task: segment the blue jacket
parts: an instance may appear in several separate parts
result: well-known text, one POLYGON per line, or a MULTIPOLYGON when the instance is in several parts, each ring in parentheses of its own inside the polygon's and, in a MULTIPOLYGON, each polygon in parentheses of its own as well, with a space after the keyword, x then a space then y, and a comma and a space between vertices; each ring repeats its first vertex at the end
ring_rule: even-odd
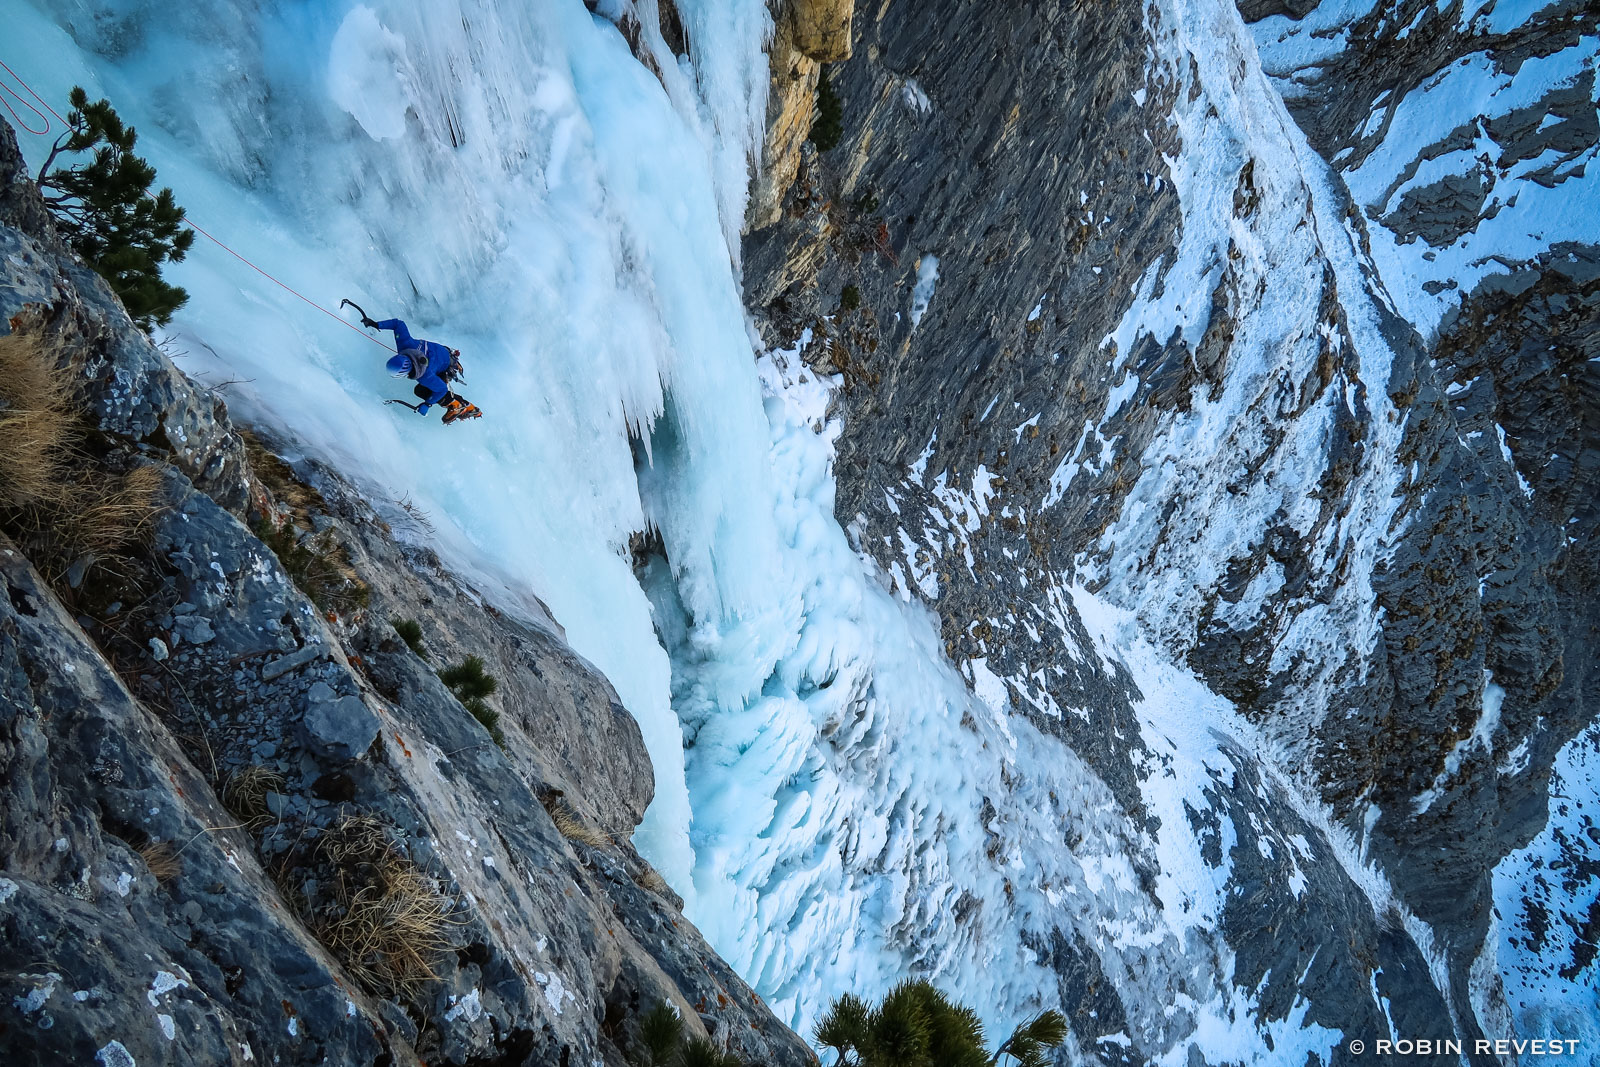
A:
POLYGON ((426 360, 426 370, 417 378, 418 384, 429 391, 428 404, 436 404, 450 391, 442 375, 450 368, 452 358, 450 349, 440 343, 412 338, 403 320, 391 319, 378 322, 377 329, 393 331, 397 350, 401 355, 413 351, 421 352, 426 360))

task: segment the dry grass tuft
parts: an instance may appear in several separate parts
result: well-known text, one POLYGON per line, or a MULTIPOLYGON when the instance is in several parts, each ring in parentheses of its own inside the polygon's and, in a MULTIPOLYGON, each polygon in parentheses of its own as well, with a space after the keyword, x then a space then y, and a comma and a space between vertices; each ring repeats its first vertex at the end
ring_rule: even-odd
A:
POLYGON ((671 888, 664 878, 655 868, 647 863, 644 863, 644 872, 637 880, 637 884, 646 891, 660 895, 666 894, 671 888))
POLYGON ((77 571, 69 584, 79 587, 92 567, 115 574, 120 554, 148 534, 160 509, 161 468, 147 464, 119 473, 90 451, 84 420, 72 403, 74 372, 69 365, 58 365, 45 336, 22 330, 0 338, 0 528, 14 537, 51 583, 58 586, 69 572, 77 571))
POLYGON ((271 821, 273 817, 266 803, 267 793, 281 791, 285 778, 268 768, 256 764, 237 770, 230 776, 223 790, 222 800, 227 809, 244 822, 247 827, 254 828, 271 821))
POLYGON ((603 831, 591 826, 566 804, 561 801, 557 801, 549 807, 553 823, 561 834, 570 841, 596 848, 604 847, 610 844, 610 838, 603 831))
POLYGON ((160 508, 158 501, 162 478, 161 468, 151 465, 136 467, 122 476, 108 476, 78 502, 83 506, 71 527, 84 550, 100 555, 120 551, 146 534, 160 508))
POLYGON ((314 932, 366 989, 379 995, 415 997, 428 982, 438 979, 431 963, 452 947, 444 932, 453 924, 450 900, 438 893, 433 882, 392 842, 382 824, 371 818, 352 816, 321 836, 315 855, 332 869, 327 899, 308 919, 314 932))
POLYGON ((139 849, 139 854, 152 876, 163 886, 170 885, 181 872, 181 862, 177 853, 169 843, 151 841, 139 849))
POLYGON ((0 508, 15 509, 61 504, 66 493, 66 468, 74 450, 70 371, 55 367, 32 336, 15 333, 0 338, 0 508))

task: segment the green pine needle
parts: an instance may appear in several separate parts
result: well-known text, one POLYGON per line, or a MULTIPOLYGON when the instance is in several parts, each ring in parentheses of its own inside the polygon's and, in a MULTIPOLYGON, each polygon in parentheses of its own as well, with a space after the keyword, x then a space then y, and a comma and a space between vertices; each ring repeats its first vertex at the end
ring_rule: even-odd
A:
POLYGON ((1029 1036, 1043 1048, 1053 1048, 1062 1044, 1068 1033, 1067 1021, 1059 1011, 1052 1009, 1043 1012, 1028 1024, 1026 1030, 1029 1036))
POLYGON ((427 658, 422 631, 419 623, 412 619, 398 619, 392 619, 391 624, 396 633, 400 636, 412 653, 423 659, 427 658))
POLYGON ((815 1027, 813 1035, 820 1046, 836 1050, 841 1057, 850 1052, 860 1050, 866 1041, 869 1018, 869 1008, 861 998, 847 993, 837 998, 815 1027))
POLYGON ((640 1038, 649 1057, 648 1067, 663 1067, 672 1060, 682 1033, 682 1021, 666 1002, 660 1002, 640 1019, 640 1038))
POLYGON ((1064 1042, 1069 1028, 1060 1011, 1048 1010, 1019 1026, 992 1056, 987 1051, 983 1026, 976 1010, 956 1002, 924 979, 899 982, 876 1008, 850 993, 839 996, 814 1028, 816 1044, 839 1053, 834 1067, 991 1067, 1008 1055, 1018 1067, 1048 1067, 1051 1050, 1064 1042))
POLYGON ((684 1042, 679 1051, 679 1062, 682 1067, 741 1067, 737 1056, 723 1051, 711 1041, 702 1037, 697 1037, 684 1042))

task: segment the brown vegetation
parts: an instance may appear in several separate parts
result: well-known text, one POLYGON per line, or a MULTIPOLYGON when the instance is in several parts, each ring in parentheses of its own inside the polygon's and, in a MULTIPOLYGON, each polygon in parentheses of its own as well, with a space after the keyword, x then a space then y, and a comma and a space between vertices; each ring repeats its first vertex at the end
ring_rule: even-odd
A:
POLYGON ((327 505, 320 492, 301 481, 287 462, 275 454, 250 430, 239 429, 238 433, 245 446, 246 455, 252 472, 277 504, 287 509, 295 522, 304 527, 310 527, 312 513, 327 511, 327 505))
POLYGON ((85 421, 73 402, 73 369, 57 363, 43 335, 18 328, 0 340, 0 528, 15 539, 48 581, 60 591, 63 584, 79 588, 93 570, 99 579, 119 577, 125 553, 147 535, 160 508, 161 467, 143 462, 118 471, 113 464, 130 462, 126 456, 100 455, 92 451, 85 421))
POLYGON ((569 841, 595 848, 605 847, 611 843, 610 837, 601 830, 590 825, 562 800, 556 800, 548 806, 549 813, 556 828, 569 841))
POLYGON ((280 791, 284 785, 284 777, 270 769, 259 765, 253 765, 236 770, 229 778, 223 790, 221 799, 226 807, 248 827, 254 828, 271 821, 272 816, 266 802, 267 793, 280 791))
POLYGON ((436 890, 433 882, 391 841, 382 823, 368 817, 350 817, 322 835, 314 851, 318 860, 331 868, 326 899, 306 918, 316 936, 366 989, 379 995, 415 997, 425 984, 437 978, 431 962, 451 948, 445 932, 451 924, 451 901, 436 890))
POLYGON ((321 610, 337 616, 348 615, 366 607, 370 601, 370 587, 360 581, 350 563, 346 547, 337 541, 331 528, 315 534, 313 516, 327 513, 327 503, 321 493, 301 480, 289 464, 270 450, 253 433, 240 430, 249 465, 265 496, 255 500, 252 510, 257 516, 252 530, 272 550, 291 579, 321 610))
POLYGON ((181 863, 177 853, 168 842, 151 841, 139 849, 139 855, 152 876, 163 885, 170 885, 177 878, 181 871, 181 863))

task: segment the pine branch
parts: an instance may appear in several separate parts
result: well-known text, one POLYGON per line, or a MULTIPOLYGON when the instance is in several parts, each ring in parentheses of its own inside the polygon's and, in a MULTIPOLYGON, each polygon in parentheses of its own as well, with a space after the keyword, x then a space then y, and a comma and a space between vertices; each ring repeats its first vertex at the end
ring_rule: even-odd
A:
POLYGON ((68 140, 75 134, 70 127, 68 131, 57 138, 39 171, 36 184, 41 187, 55 187, 49 177, 51 167, 59 155, 65 150, 68 140))

